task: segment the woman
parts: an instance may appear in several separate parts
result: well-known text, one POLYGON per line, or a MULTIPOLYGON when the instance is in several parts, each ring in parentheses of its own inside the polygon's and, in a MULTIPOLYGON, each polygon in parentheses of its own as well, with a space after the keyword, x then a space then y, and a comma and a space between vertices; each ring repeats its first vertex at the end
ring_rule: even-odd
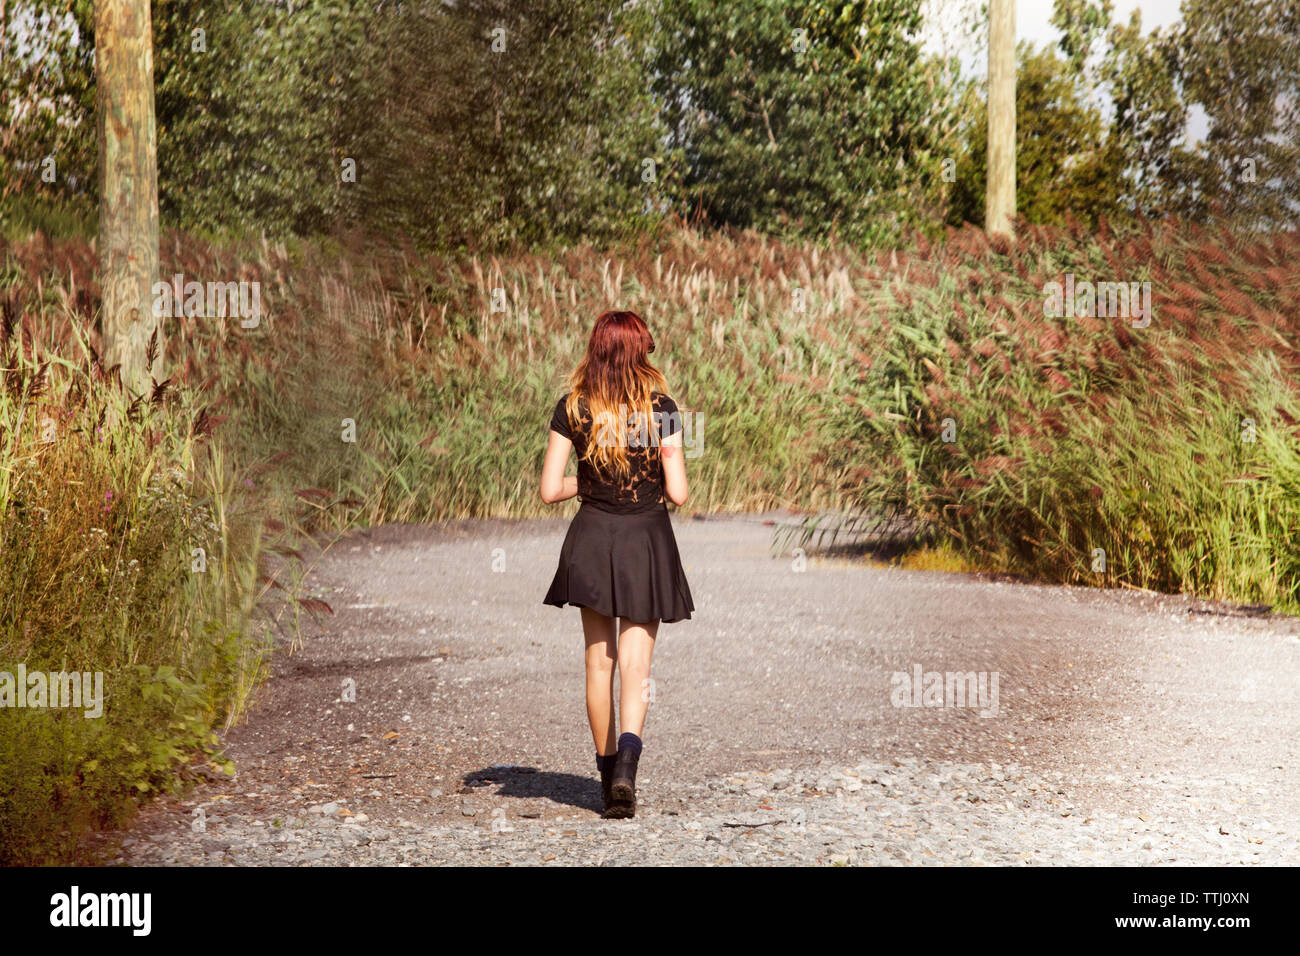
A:
POLYGON ((570 392, 555 405, 540 485, 541 500, 553 504, 579 495, 582 503, 568 529, 553 581, 543 603, 561 607, 567 604, 580 606, 586 645, 586 702, 601 778, 605 818, 629 818, 635 814, 635 779, 648 700, 651 658, 659 623, 689 619, 694 608, 664 498, 682 506, 688 498, 680 416, 663 375, 646 358, 656 347, 643 319, 630 311, 608 311, 598 316, 584 357, 570 378, 570 392), (623 731, 615 744, 613 685, 615 662, 620 676, 619 715, 623 731), (578 454, 577 476, 564 476, 571 448, 578 454))

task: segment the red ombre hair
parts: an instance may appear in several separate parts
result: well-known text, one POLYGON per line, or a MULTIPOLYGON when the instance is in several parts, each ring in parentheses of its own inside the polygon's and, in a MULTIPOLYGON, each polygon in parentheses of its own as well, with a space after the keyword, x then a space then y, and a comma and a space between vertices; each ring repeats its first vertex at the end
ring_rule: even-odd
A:
POLYGON ((585 398, 591 417, 593 431, 582 456, 607 474, 626 476, 629 471, 628 452, 628 421, 620 416, 620 405, 628 415, 645 414, 646 431, 653 434, 653 409, 651 397, 654 392, 668 393, 666 379, 648 360, 648 354, 654 350, 654 341, 644 321, 634 311, 604 311, 596 320, 585 355, 570 377, 570 392, 565 406, 570 422, 580 421, 579 401, 585 398), (596 440, 603 430, 606 435, 617 436, 615 441, 596 440))

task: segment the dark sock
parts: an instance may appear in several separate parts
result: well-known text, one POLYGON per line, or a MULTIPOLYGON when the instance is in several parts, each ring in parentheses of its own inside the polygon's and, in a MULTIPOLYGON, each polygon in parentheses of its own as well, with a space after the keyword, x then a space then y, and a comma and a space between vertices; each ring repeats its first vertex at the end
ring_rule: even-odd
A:
POLYGON ((640 756, 642 749, 642 739, 637 735, 629 732, 625 732, 619 737, 618 746, 618 751, 631 750, 635 756, 640 756))
POLYGON ((602 773, 613 768, 616 754, 602 755, 597 752, 596 761, 598 771, 602 773))

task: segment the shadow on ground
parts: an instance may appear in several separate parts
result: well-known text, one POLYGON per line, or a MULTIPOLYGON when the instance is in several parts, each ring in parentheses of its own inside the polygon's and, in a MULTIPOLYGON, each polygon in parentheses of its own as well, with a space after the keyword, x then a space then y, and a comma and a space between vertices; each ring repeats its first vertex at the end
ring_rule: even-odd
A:
POLYGON ((534 767, 513 766, 509 767, 495 766, 468 773, 462 779, 461 793, 470 793, 487 787, 496 786, 495 796, 529 799, 545 798, 555 802, 599 813, 603 808, 599 780, 594 777, 586 777, 568 773, 541 771, 534 767))

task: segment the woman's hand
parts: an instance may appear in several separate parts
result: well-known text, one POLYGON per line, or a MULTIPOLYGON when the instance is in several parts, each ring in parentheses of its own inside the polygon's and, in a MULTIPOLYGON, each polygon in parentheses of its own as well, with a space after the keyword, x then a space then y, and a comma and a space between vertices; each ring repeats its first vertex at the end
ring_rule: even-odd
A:
POLYGON ((578 492, 577 476, 565 476, 564 472, 572 447, 572 441, 551 429, 540 481, 540 496, 543 502, 549 504, 555 503, 575 497, 578 492))

